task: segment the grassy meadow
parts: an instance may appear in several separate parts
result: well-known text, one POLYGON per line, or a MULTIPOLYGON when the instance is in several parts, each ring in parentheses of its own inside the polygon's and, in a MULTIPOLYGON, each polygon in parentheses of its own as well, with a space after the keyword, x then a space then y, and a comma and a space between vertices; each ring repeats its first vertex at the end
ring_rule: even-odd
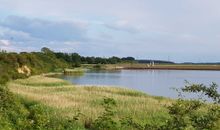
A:
POLYGON ((132 90, 122 88, 110 87, 105 87, 87 86, 73 85, 63 80, 55 78, 51 78, 41 75, 39 76, 33 76, 29 78, 25 79, 20 79, 12 81, 7 84, 9 90, 25 99, 36 101, 41 103, 53 109, 61 118, 70 117, 74 116, 78 112, 82 113, 79 120, 79 124, 84 124, 90 122, 92 122, 99 117, 98 116, 102 114, 104 110, 101 104, 104 98, 107 97, 115 99, 117 103, 116 110, 116 120, 119 120, 123 117, 131 117, 140 124, 144 124, 148 123, 153 124, 158 124, 162 122, 168 118, 168 114, 167 110, 164 106, 171 104, 171 100, 166 98, 149 96, 147 94, 132 90))

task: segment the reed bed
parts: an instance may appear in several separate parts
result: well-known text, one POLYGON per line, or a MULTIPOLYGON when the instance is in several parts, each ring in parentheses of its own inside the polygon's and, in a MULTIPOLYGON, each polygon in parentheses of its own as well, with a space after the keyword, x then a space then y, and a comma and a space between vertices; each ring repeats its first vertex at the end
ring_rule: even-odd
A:
POLYGON ((147 95, 147 94, 133 90, 125 89, 124 88, 110 87, 73 85, 63 80, 55 78, 51 78, 41 75, 39 76, 33 76, 27 79, 21 79, 9 82, 8 84, 9 88, 12 92, 30 100, 38 101, 53 108, 59 112, 61 117, 72 116, 79 110, 83 115, 81 119, 83 121, 90 120, 94 120, 103 112, 103 108, 101 105, 103 98, 107 97, 114 98, 117 102, 117 107, 116 107, 118 119, 122 117, 126 117, 128 116, 132 117, 139 122, 142 123, 150 122, 155 123, 160 122, 159 119, 165 119, 168 114, 165 106, 171 104, 172 100, 165 98, 159 98, 147 95))

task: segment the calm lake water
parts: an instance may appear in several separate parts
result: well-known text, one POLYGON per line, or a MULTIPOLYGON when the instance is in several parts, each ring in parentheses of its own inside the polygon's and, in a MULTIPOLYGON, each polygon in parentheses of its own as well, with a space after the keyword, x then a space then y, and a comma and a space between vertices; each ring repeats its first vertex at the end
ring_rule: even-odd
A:
POLYGON ((131 89, 133 89, 141 91, 151 95, 160 96, 170 97, 173 98, 177 97, 177 93, 172 89, 170 88, 176 87, 174 88, 183 87, 185 84, 185 80, 189 81, 191 83, 203 83, 208 85, 212 82, 214 82, 220 85, 220 71, 201 71, 181 70, 122 70, 118 71, 89 71, 84 74, 85 75, 79 76, 67 76, 65 75, 61 76, 61 78, 69 81, 76 84, 85 85, 99 85, 123 87, 131 89))

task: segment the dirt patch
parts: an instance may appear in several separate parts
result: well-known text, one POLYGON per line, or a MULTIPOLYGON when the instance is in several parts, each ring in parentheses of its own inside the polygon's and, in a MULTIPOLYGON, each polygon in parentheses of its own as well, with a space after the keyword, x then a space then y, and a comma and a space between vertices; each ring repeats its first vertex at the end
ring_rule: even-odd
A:
POLYGON ((17 69, 18 73, 27 75, 28 76, 32 75, 31 74, 31 72, 30 68, 25 65, 21 67, 20 67, 17 69))

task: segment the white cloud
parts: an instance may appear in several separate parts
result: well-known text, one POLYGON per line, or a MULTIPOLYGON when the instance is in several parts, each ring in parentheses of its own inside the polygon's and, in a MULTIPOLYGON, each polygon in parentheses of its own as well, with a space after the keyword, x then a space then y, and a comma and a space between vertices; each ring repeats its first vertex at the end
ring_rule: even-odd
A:
POLYGON ((12 44, 11 43, 9 40, 6 40, 0 39, 0 45, 4 46, 8 46, 12 44))
POLYGON ((67 41, 63 43, 65 44, 63 45, 67 45, 74 46, 79 45, 81 43, 78 41, 67 41))
POLYGON ((141 31, 141 27, 140 26, 136 26, 131 24, 127 21, 118 21, 115 23, 104 24, 106 27, 111 29, 119 31, 123 31, 131 33, 136 33, 141 31))
POLYGON ((13 16, 9 16, 0 23, 0 27, 1 26, 8 29, 5 30, 12 35, 10 36, 12 37, 16 35, 22 35, 22 37, 38 39, 40 39, 44 41, 65 41, 70 40, 81 39, 79 40, 85 39, 86 35, 87 28, 87 24, 80 22, 59 21, 53 21, 38 19, 30 19, 25 17, 13 16))

